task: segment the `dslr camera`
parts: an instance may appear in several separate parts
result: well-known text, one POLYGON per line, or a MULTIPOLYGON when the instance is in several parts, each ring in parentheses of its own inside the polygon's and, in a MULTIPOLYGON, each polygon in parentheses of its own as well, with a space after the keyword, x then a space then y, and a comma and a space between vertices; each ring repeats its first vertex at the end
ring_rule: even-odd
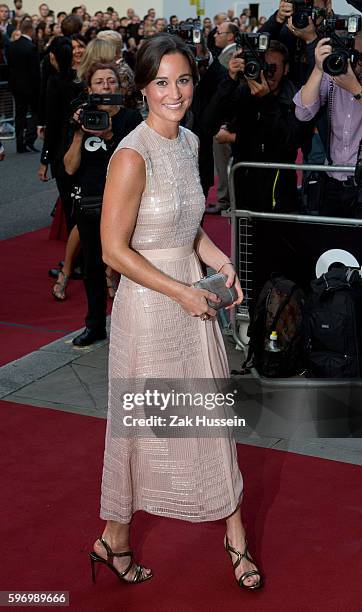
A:
POLYGON ((315 13, 313 4, 313 0, 289 0, 293 5, 292 23, 295 28, 302 29, 306 28, 309 24, 309 17, 314 19, 315 13))
POLYGON ((167 32, 173 35, 178 36, 185 42, 192 47, 197 44, 201 43, 201 33, 202 29, 200 21, 197 19, 191 23, 187 22, 181 22, 178 26, 174 27, 170 26, 167 27, 167 32))
POLYGON ((83 94, 72 102, 71 106, 73 113, 82 105, 78 123, 72 117, 71 123, 74 127, 78 127, 82 126, 86 129, 94 131, 103 131, 109 129, 109 116, 107 111, 97 109, 98 105, 110 106, 122 104, 122 94, 93 94, 85 95, 83 94))
POLYGON ((181 22, 179 26, 176 27, 168 26, 166 31, 171 34, 179 37, 188 45, 192 52, 199 67, 203 65, 208 66, 209 60, 202 52, 202 48, 206 49, 202 34, 202 27, 199 19, 194 19, 191 24, 189 21, 181 22), (200 51, 200 45, 202 46, 200 51))
POLYGON ((361 54, 355 48, 355 36, 361 29, 361 17, 358 15, 345 16, 347 15, 334 15, 334 16, 323 20, 322 24, 318 27, 318 34, 322 37, 330 37, 329 43, 332 48, 332 53, 326 57, 323 63, 323 71, 332 76, 336 76, 347 73, 349 59, 353 67, 356 64, 361 54), (342 35, 337 35, 338 30, 344 33, 342 35))
POLYGON ((245 77, 251 80, 259 80, 262 71, 267 75, 272 76, 275 72, 276 68, 274 64, 267 64, 265 60, 265 55, 269 47, 270 41, 270 35, 267 33, 241 33, 237 35, 235 40, 237 49, 242 49, 242 53, 238 56, 245 60, 245 65, 243 73, 245 77))

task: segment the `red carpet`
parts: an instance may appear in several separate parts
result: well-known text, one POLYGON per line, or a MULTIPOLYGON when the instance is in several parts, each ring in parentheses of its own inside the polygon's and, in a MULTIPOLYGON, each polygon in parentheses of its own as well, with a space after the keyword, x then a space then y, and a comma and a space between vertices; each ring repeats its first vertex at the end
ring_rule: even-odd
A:
MULTIPOLYGON (((230 224, 227 218, 225 218, 220 215, 210 215, 206 214, 203 225, 206 232, 218 247, 230 257, 231 245, 231 237, 230 224)), ((206 212, 207 214, 207 206, 211 203, 215 203, 217 199, 216 191, 217 185, 217 177, 215 177, 215 182, 214 187, 210 188, 206 204, 206 212)))
POLYGON ((53 267, 64 257, 65 242, 48 240, 49 228, 39 230, 9 239, 0 242, 0 275, 2 286, 2 297, 0 307, 0 340, 1 346, 0 365, 18 358, 82 326, 86 310, 86 300, 82 281, 70 281, 67 293, 68 299, 63 303, 55 301, 51 294, 51 288, 54 281, 48 277, 48 268, 53 267))
POLYGON ((223 522, 195 524, 136 513, 132 529, 138 559, 152 566, 155 576, 150 582, 139 585, 127 585, 119 582, 113 573, 103 567, 99 568, 97 585, 92 585, 87 553, 94 538, 101 533, 102 523, 98 518, 99 494, 105 422, 98 419, 0 401, 2 441, 1 533, 2 553, 1 590, 70 590, 71 608, 77 612, 103 611, 214 612, 243 609, 249 612, 311 611, 354 612, 360 611, 362 566, 361 467, 267 449, 239 445, 238 452, 246 489, 242 508, 251 550, 262 566, 266 579, 265 587, 259 592, 245 592, 234 582, 231 564, 222 546, 223 522))
MULTIPOLYGON (((55 301, 51 294, 51 288, 54 281, 47 276, 48 268, 55 266, 64 256, 65 242, 56 240, 49 240, 49 228, 46 228, 6 240, 0 241, 0 275, 2 286, 2 297, 0 305, 0 343, 1 347, 0 366, 29 353, 54 340, 59 338, 83 325, 86 311, 86 300, 82 281, 70 281, 67 293, 67 298, 63 303, 55 301)), ((205 229, 220 248, 229 254, 230 248, 230 233, 228 221, 218 216, 207 215, 205 219, 205 229)))

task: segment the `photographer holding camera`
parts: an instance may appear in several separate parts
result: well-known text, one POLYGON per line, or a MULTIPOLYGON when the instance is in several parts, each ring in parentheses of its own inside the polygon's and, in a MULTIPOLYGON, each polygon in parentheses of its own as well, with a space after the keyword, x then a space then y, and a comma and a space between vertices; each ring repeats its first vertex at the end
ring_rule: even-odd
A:
MULTIPOLYGON (((296 106, 296 116, 302 121, 311 121, 323 105, 328 105, 329 111, 329 157, 330 165, 345 165, 352 166, 356 164, 359 144, 362 136, 362 37, 360 31, 355 38, 354 44, 356 52, 334 51, 331 45, 331 37, 321 38, 316 47, 315 54, 315 66, 307 82, 296 95, 294 99, 296 106), (327 74, 327 70, 335 76, 327 74), (349 54, 351 59, 347 59, 349 54)), ((329 216, 362 218, 362 213, 359 189, 352 175, 328 172, 320 214, 329 216)))
MULTIPOLYGON (((285 46, 277 41, 272 41, 264 53, 254 51, 248 58, 245 53, 245 47, 241 57, 236 53, 234 58, 230 61, 228 77, 220 85, 211 100, 203 116, 204 121, 217 137, 218 141, 232 143, 234 164, 241 161, 264 162, 276 162, 295 163, 298 149, 310 135, 310 129, 306 130, 304 125, 296 119, 293 100, 297 89, 288 78, 288 52, 285 46), (245 78, 240 84, 240 74, 245 78)), ((271 212, 290 212, 295 210, 297 205, 297 187, 296 174, 288 171, 278 171, 265 168, 241 169, 235 174, 237 206, 247 209, 271 212)), ((266 35, 247 34, 246 43, 253 40, 255 45, 266 44, 266 35)))
POLYGON ((137 110, 122 107, 119 93, 121 84, 117 65, 95 61, 90 67, 87 76, 88 91, 90 98, 88 105, 82 104, 73 117, 74 132, 71 144, 64 157, 64 166, 67 173, 72 177, 75 215, 84 257, 85 286, 88 304, 88 312, 85 319, 86 329, 72 341, 75 346, 86 346, 106 337, 106 280, 100 238, 100 224, 101 208, 108 164, 111 156, 121 140, 143 120, 140 114, 137 110))
POLYGON ((314 65, 314 51, 318 41, 317 30, 317 26, 320 22, 323 14, 325 16, 331 14, 331 0, 294 0, 287 2, 284 0, 280 0, 279 8, 265 23, 258 31, 264 33, 268 32, 273 40, 278 40, 286 46, 289 52, 290 58, 290 66, 289 77, 298 88, 302 86, 306 81, 314 65))

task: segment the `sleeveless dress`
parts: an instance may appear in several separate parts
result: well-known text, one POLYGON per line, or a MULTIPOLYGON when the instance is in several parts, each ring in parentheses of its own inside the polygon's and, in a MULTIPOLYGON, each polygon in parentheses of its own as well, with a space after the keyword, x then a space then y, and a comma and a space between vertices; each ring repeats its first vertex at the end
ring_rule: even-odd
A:
MULTIPOLYGON (((187 314, 178 303, 164 295, 144 287, 122 276, 112 310, 110 343, 108 416, 104 458, 100 517, 128 524, 134 512, 140 509, 154 514, 196 522, 221 519, 233 513, 241 502, 244 483, 237 462, 235 441, 230 437, 206 438, 159 438, 150 431, 148 437, 123 436, 119 434, 119 422, 122 417, 116 381, 127 379, 158 379, 225 378, 229 376, 225 347, 216 319, 204 322, 187 314)), ((190 131, 180 126, 178 137, 173 140, 163 137, 143 122, 122 140, 117 150, 127 148, 137 151, 144 159, 146 170, 146 182, 131 243, 131 247, 170 277, 188 284, 198 281, 202 275, 199 260, 193 248, 204 210, 204 198, 198 174, 198 138, 190 131)))

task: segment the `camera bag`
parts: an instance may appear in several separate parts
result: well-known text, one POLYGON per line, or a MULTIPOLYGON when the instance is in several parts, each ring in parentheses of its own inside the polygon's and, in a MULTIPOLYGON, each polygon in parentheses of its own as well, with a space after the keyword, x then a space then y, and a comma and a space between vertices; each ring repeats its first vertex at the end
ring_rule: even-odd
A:
POLYGON ((312 292, 306 304, 304 320, 304 331, 307 360, 307 372, 310 377, 327 378, 348 378, 359 377, 361 373, 361 334, 362 312, 362 280, 358 270, 341 265, 330 270, 311 283, 312 292))
POLYGON ((247 333, 250 339, 247 357, 242 369, 256 368, 260 375, 268 377, 287 377, 299 375, 304 368, 303 333, 303 311, 305 300, 304 292, 292 281, 279 274, 272 274, 270 279, 264 285, 251 312, 250 321, 247 333), (276 331, 278 336, 278 359, 273 355, 271 368, 270 357, 266 349, 272 331, 276 331))
POLYGON ((79 212, 85 215, 92 217, 100 217, 102 207, 103 195, 99 196, 91 196, 81 197, 81 199, 77 201, 77 205, 79 212))

